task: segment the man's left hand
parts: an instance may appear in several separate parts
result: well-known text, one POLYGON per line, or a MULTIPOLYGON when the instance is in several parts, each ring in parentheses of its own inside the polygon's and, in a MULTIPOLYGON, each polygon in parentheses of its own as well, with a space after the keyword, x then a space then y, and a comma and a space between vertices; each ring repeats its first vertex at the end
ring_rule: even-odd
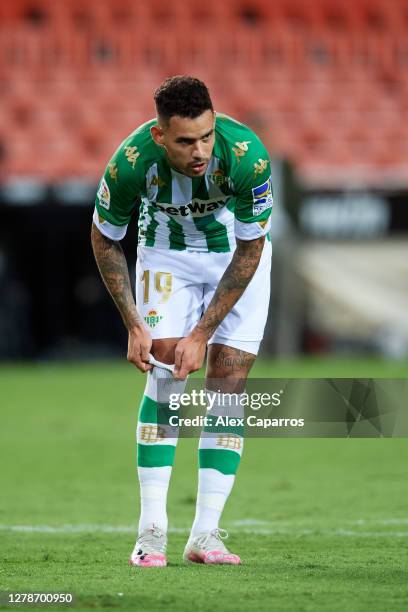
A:
POLYGON ((193 330, 189 336, 180 340, 175 349, 175 361, 174 378, 184 380, 188 375, 190 373, 198 370, 202 367, 205 355, 207 342, 207 337, 200 332, 193 330))

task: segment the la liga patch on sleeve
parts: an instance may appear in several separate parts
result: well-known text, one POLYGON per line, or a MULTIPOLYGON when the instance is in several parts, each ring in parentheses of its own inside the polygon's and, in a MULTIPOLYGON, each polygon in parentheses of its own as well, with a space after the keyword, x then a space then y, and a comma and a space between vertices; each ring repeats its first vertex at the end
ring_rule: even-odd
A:
POLYGON ((252 189, 253 201, 253 215, 257 216, 261 214, 266 210, 272 207, 273 203, 272 187, 271 180, 270 176, 267 181, 260 185, 252 189))
POLYGON ((99 188, 97 192, 97 198, 98 196, 100 206, 104 207, 104 208, 109 210, 110 206, 110 191, 106 181, 103 177, 102 179, 99 188))

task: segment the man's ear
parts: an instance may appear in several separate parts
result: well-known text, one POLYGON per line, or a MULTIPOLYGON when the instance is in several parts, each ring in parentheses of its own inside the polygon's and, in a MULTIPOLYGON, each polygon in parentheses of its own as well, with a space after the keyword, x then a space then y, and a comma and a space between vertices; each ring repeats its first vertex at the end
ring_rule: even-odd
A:
POLYGON ((155 125, 150 128, 151 135, 155 143, 160 146, 163 146, 163 132, 161 128, 157 125, 155 125))

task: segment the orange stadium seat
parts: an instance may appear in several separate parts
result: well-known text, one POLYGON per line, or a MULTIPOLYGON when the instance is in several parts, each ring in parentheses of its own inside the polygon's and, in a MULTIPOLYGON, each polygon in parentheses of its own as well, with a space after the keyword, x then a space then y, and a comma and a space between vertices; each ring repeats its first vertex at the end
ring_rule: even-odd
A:
POLYGON ((407 136, 404 117, 408 109, 408 88, 404 74, 408 60, 408 6, 405 0, 355 0, 351 3, 340 0, 208 0, 203 4, 185 0, 143 2, 103 0, 18 0, 0 2, 0 86, 4 102, 0 117, 0 139, 13 140, 6 163, 8 173, 38 172, 47 180, 77 174, 96 178, 116 145, 130 130, 153 115, 152 91, 169 74, 192 73, 209 83, 217 109, 252 123, 270 146, 295 160, 303 171, 313 173, 326 166, 330 171, 356 163, 364 172, 405 162, 407 136), (403 133, 391 150, 388 139, 403 133))
POLYGON ((53 19, 58 10, 58 3, 51 0, 16 0, 12 2, 8 2, 3 0, 0 4, 0 24, 4 25, 9 24, 15 26, 30 26, 33 28, 47 27, 53 19))

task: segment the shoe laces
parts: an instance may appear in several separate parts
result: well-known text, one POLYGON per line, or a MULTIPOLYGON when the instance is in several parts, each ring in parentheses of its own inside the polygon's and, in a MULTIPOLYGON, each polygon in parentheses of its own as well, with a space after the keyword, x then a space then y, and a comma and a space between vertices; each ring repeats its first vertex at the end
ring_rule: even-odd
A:
POLYGON ((223 552, 228 552, 223 541, 228 538, 228 532, 224 529, 216 528, 210 532, 202 535, 198 536, 195 542, 197 546, 208 552, 215 550, 219 550, 223 552))
POLYGON ((143 555, 153 553, 165 553, 167 544, 166 540, 166 536, 165 532, 158 527, 154 525, 152 527, 145 530, 140 534, 137 540, 136 547, 138 555, 143 555))

